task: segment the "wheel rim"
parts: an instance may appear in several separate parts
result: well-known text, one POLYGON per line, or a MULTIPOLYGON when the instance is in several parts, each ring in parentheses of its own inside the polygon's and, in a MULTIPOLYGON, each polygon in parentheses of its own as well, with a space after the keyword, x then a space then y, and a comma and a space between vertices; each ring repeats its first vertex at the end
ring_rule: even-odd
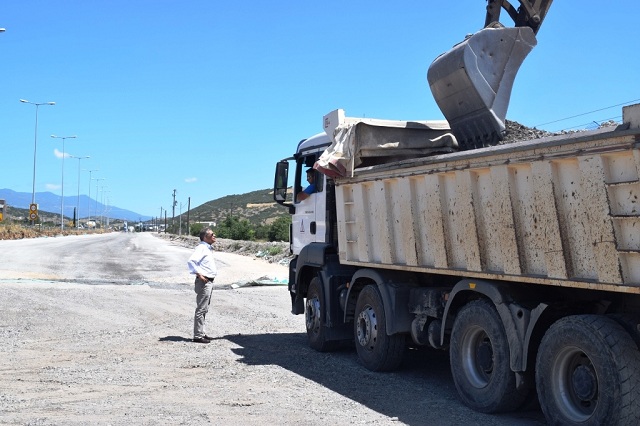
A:
POLYGON ((462 368, 471 385, 477 388, 483 388, 488 384, 492 377, 494 364, 493 355, 493 349, 490 338, 484 330, 478 325, 467 330, 461 347, 462 355, 462 368))
POLYGON ((557 405, 571 421, 579 422, 589 419, 597 407, 599 391, 597 374, 591 360, 583 351, 576 347, 567 347, 556 356, 551 374, 554 384, 551 389, 556 389, 553 394, 557 405))
POLYGON ((356 329, 357 339, 360 345, 366 349, 373 350, 374 347, 377 340, 377 320, 375 312, 371 306, 367 306, 359 313, 357 320, 357 327, 356 329))
POLYGON ((310 298, 312 299, 307 299, 305 312, 306 328, 313 333, 317 333, 320 328, 320 300, 316 297, 310 298))

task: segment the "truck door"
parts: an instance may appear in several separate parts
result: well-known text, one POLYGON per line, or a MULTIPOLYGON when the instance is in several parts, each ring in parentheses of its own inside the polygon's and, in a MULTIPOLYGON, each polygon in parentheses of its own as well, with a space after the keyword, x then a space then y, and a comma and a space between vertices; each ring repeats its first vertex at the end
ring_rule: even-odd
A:
POLYGON ((306 172, 302 172, 302 167, 297 167, 296 176, 296 184, 294 187, 298 189, 294 195, 295 213, 292 218, 292 242, 294 254, 299 254, 301 249, 305 246, 313 242, 325 242, 326 228, 326 207, 325 176, 317 171, 313 170, 315 187, 315 191, 303 200, 299 200, 298 194, 308 186, 302 181, 306 176, 306 172))

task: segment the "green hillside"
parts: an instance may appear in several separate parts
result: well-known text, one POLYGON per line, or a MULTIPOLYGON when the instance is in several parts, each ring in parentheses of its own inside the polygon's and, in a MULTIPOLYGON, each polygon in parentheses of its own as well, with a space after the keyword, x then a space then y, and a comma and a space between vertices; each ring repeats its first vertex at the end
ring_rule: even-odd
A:
MULTIPOLYGON (((273 189, 264 189, 242 194, 228 195, 205 203, 199 206, 192 208, 190 212, 190 222, 212 222, 219 223, 230 216, 248 220, 252 225, 270 225, 276 218, 289 215, 287 209, 279 205, 273 201, 273 189)), ((182 220, 186 220, 186 211, 182 216, 182 220)))

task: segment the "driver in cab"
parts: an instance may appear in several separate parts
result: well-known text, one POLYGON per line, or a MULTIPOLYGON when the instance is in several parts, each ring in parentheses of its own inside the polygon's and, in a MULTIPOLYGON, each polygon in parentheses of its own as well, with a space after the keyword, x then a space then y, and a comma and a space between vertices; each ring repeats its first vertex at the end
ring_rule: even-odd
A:
POLYGON ((309 198, 309 196, 317 191, 315 180, 315 171, 311 168, 306 170, 306 178, 309 185, 302 191, 298 193, 296 197, 296 201, 299 202, 309 198))

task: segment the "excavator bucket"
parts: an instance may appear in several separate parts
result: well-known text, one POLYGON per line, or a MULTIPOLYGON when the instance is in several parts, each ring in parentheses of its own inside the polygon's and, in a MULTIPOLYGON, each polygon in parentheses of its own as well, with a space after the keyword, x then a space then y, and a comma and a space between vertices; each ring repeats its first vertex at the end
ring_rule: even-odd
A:
POLYGON ((470 36, 447 52, 436 58, 429 68, 427 78, 433 95, 440 109, 449 123, 461 149, 473 149, 497 144, 502 139, 505 128, 505 120, 512 88, 517 72, 525 58, 537 43, 534 32, 530 27, 522 27, 508 28, 500 26, 485 28, 470 36))

